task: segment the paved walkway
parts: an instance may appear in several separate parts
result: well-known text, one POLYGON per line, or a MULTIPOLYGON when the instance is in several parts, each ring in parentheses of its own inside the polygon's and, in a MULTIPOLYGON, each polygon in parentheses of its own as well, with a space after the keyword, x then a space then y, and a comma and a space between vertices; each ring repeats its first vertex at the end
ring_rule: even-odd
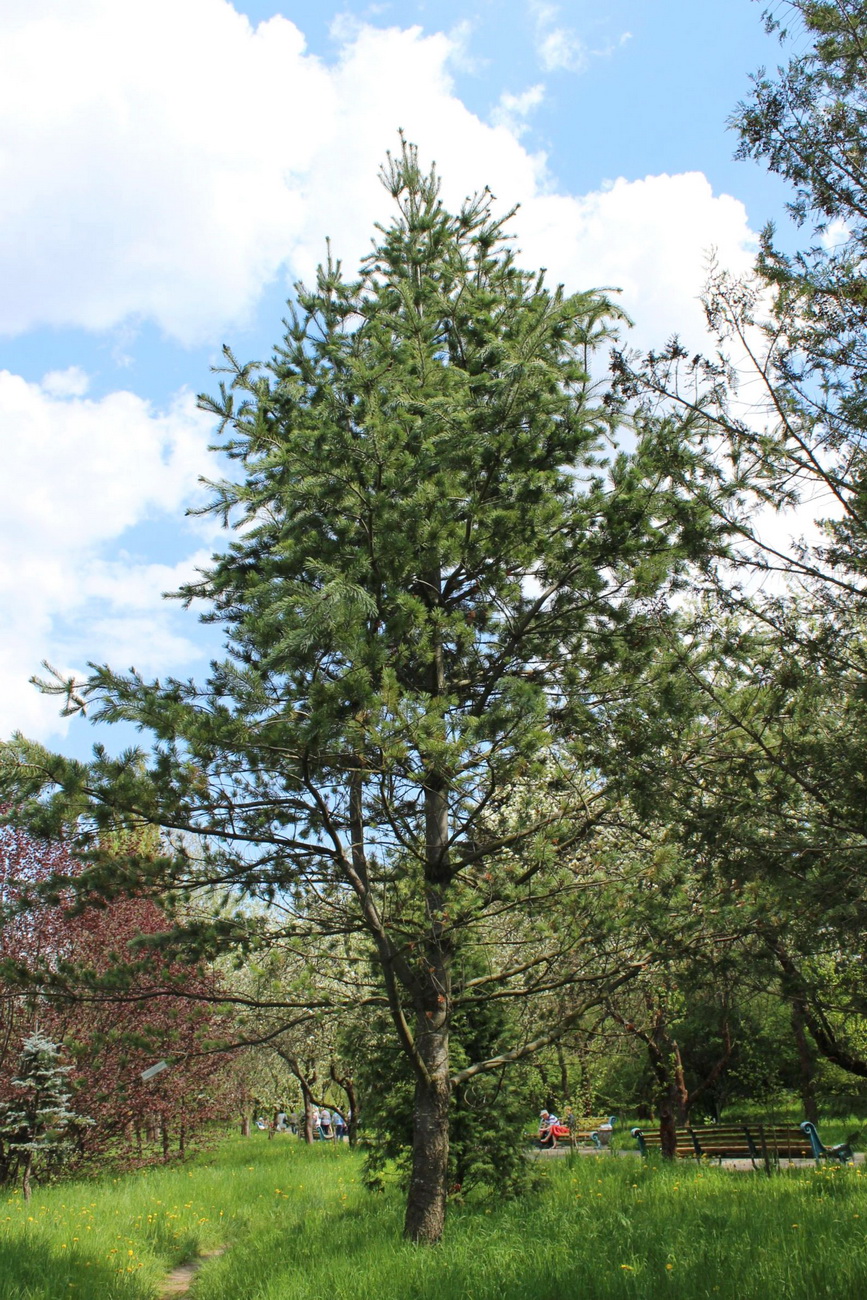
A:
MULTIPOLYGON (((601 1158, 614 1156, 621 1157, 639 1157, 639 1150, 602 1148, 601 1150, 592 1146, 581 1146, 574 1149, 568 1145, 560 1145, 555 1148, 530 1148, 527 1155, 532 1159, 551 1159, 570 1155, 574 1152, 579 1155, 601 1158)), ((721 1162, 722 1168, 738 1170, 750 1170, 763 1167, 759 1161, 755 1167, 749 1159, 728 1159, 721 1162)), ((810 1158, 807 1159, 794 1159, 780 1162, 780 1168, 817 1168, 816 1161, 810 1158)), ((854 1156, 855 1165, 863 1165, 867 1160, 867 1154, 857 1151, 854 1156)), ((822 1161, 822 1167, 833 1167, 837 1165, 837 1161, 822 1161)))

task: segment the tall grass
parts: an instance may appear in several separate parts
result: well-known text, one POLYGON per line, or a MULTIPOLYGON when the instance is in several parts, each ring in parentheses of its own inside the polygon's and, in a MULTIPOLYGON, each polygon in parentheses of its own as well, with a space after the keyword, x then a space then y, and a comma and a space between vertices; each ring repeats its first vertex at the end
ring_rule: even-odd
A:
POLYGON ((785 1170, 776 1177, 682 1164, 672 1169, 626 1157, 569 1157, 545 1162, 541 1191, 516 1202, 491 1201, 451 1207, 445 1244, 433 1250, 415 1248, 401 1241, 402 1203, 396 1188, 374 1197, 359 1184, 360 1161, 348 1148, 306 1147, 281 1134, 272 1143, 258 1135, 248 1140, 236 1139, 190 1166, 37 1191, 30 1206, 10 1195, 0 1211, 0 1300, 51 1300, 77 1294, 91 1300, 135 1300, 154 1297, 159 1278, 173 1262, 221 1244, 231 1247, 225 1255, 205 1262, 193 1285, 195 1300, 574 1300, 661 1296, 677 1300, 812 1300, 816 1297, 859 1300, 867 1293, 867 1180, 859 1169, 785 1170))

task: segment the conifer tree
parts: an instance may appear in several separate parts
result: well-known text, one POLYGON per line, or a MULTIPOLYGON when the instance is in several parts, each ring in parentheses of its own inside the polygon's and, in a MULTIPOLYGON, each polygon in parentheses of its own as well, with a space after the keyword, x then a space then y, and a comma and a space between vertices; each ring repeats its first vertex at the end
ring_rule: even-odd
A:
POLYGON ((60 1164, 69 1148, 69 1129, 74 1123, 85 1124, 91 1122, 69 1109, 70 1094, 66 1078, 71 1068, 60 1064, 60 1048, 38 1031, 24 1039, 18 1075, 11 1083, 18 1095, 4 1103, 0 1115, 0 1142, 3 1148, 4 1163, 9 1170, 15 1162, 21 1175, 25 1201, 31 1199, 31 1178, 35 1167, 60 1164))
MULTIPOLYGON (((687 560, 704 554, 714 515, 674 489, 668 461, 690 456, 687 427, 645 423, 628 431, 633 453, 604 458, 619 436, 617 410, 595 396, 589 373, 593 351, 609 339, 619 313, 599 292, 568 294, 520 268, 487 191, 451 214, 440 200, 437 176, 421 172, 414 148, 404 145, 382 176, 398 210, 353 281, 330 259, 312 289, 299 287, 283 343, 266 366, 238 364, 227 351, 229 381, 204 406, 218 417, 238 478, 215 483, 211 512, 238 527, 233 542, 181 595, 207 604, 206 619, 223 627, 228 653, 205 682, 152 682, 97 666, 87 681, 62 683, 71 711, 86 706, 98 720, 131 722, 156 737, 153 753, 72 763, 18 738, 6 751, 6 785, 32 829, 57 836, 74 818, 79 847, 93 846, 79 889, 214 890, 273 902, 282 920, 259 928, 261 942, 361 933, 371 948, 393 1027, 414 1078, 413 1149, 405 1229, 412 1241, 436 1242, 443 1230, 447 1186, 449 1101, 453 1088, 549 1043, 639 967, 611 925, 592 930, 572 899, 600 896, 598 870, 583 858, 595 884, 578 879, 575 853, 606 815, 596 692, 626 694, 641 674, 664 612, 666 591, 687 560), (488 1059, 450 1066, 454 954, 476 946, 485 969, 466 996, 511 998, 517 1037, 488 1059), (199 835, 204 849, 151 859, 101 854, 98 835, 120 817, 199 835)), ((255 942, 249 917, 224 915, 214 929, 185 935, 205 947, 255 942)))

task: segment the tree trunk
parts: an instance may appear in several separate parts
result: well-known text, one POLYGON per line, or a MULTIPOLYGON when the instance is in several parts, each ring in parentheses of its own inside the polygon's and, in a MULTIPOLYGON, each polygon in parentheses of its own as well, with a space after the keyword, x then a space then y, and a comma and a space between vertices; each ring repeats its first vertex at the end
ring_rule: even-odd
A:
POLYGON ((867 1058, 859 1055, 838 1041, 833 1027, 818 1001, 811 1005, 810 990, 791 957, 780 944, 772 944, 771 948, 780 963, 784 975, 783 990, 793 1003, 797 1001, 800 1012, 818 1050, 824 1057, 845 1070, 861 1078, 867 1078, 867 1058))
POLYGON ((674 1075, 673 1079, 674 1093, 675 1119, 678 1126, 685 1126, 688 1120, 690 1103, 690 1098, 685 1079, 685 1074, 679 1046, 676 1040, 672 1040, 672 1052, 674 1067, 674 1075))
POLYGON ((444 1230, 447 1190, 449 1142, 449 1100, 450 1096, 448 1030, 444 1027, 438 1030, 419 1026, 418 1046, 429 1072, 429 1080, 417 1078, 413 1116, 412 1168, 403 1234, 411 1241, 423 1244, 433 1244, 439 1241, 444 1230))
POLYGON ((168 1125, 164 1122, 162 1124, 162 1149, 164 1161, 168 1162, 170 1155, 170 1137, 168 1125))
MULTIPOLYGON (((412 1168, 403 1234, 415 1243, 433 1244, 439 1241, 444 1229, 448 1180, 450 1077, 449 1060, 449 1036, 452 994, 451 985, 453 947, 447 901, 449 878, 449 788, 447 779, 434 769, 427 774, 425 785, 425 906, 429 927, 416 989, 416 1046, 424 1072, 417 1068, 413 1123, 412 1168)), ((442 646, 437 644, 432 669, 431 696, 444 695, 445 679, 442 646)), ((435 588, 439 592, 439 574, 435 588)))
POLYGON ((339 1075, 333 1062, 330 1071, 332 1080, 345 1092, 347 1099, 348 1120, 345 1120, 347 1131, 348 1140, 351 1147, 355 1147, 357 1142, 358 1122, 358 1109, 357 1096, 352 1075, 339 1075))
POLYGON ((303 1128, 305 1142, 312 1145, 314 1140, 313 1133, 313 1110, 315 1105, 312 1088, 318 1078, 315 1069, 309 1075, 302 1069, 297 1057, 290 1056, 278 1048, 278 1054, 286 1064, 293 1075, 297 1080, 301 1089, 304 1115, 303 1128))
POLYGON ((818 1121, 818 1107, 815 1086, 815 1063, 806 1034, 805 1020, 802 1007, 799 1003, 793 1002, 791 1008, 791 1023, 798 1057, 800 1090, 805 1119, 816 1125, 818 1121))
POLYGON ((241 1135, 246 1138, 250 1138, 251 1128, 251 1123, 249 1115, 245 1114, 242 1118, 241 1123, 241 1135))
POLYGON ((671 1087, 661 1095, 659 1108, 660 1136, 660 1150, 663 1158, 672 1160, 676 1157, 677 1139, 675 1110, 676 1104, 676 1091, 671 1087))
POLYGON ((678 1120, 688 1101, 684 1082, 683 1069, 678 1046, 668 1033, 664 1009, 657 1006, 651 1032, 646 1038, 651 1064, 659 1084, 658 1101, 660 1128, 660 1147, 663 1158, 674 1160, 676 1154, 678 1120))
POLYGON ((306 1143, 312 1145, 314 1141, 314 1130, 313 1116, 314 1102, 312 1094, 305 1078, 300 1073, 295 1075, 298 1078, 302 1093, 304 1113, 304 1138, 306 1143))
POLYGON ((23 1191, 25 1203, 29 1203, 31 1199, 31 1176, 33 1161, 33 1155, 32 1151, 28 1151, 24 1168, 23 1181, 23 1191))

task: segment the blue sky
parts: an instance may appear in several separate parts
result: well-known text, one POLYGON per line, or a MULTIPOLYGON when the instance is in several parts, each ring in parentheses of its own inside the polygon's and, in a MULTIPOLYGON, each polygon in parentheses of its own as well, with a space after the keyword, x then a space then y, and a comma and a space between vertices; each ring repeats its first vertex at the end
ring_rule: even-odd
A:
POLYGON ((701 344, 700 290, 709 249, 737 273, 748 269, 762 224, 784 219, 785 190, 759 167, 732 161, 735 140, 725 123, 757 67, 782 58, 753 0, 612 0, 607 4, 436 0, 371 4, 194 0, 9 0, 0 13, 0 163, 5 173, 0 218, 0 423, 6 471, 0 489, 0 599, 2 606, 0 737, 16 728, 77 753, 93 740, 86 725, 65 723, 26 683, 44 657, 70 671, 94 659, 155 674, 200 675, 214 646, 192 618, 160 599, 220 542, 211 527, 183 519, 200 475, 215 472, 205 450, 210 428, 193 403, 224 340, 242 357, 262 357, 276 338, 292 280, 310 275, 328 234, 351 264, 366 248, 374 218, 386 215, 375 169, 401 126, 440 167, 449 200, 488 182, 503 204, 522 203, 514 226, 525 260, 575 288, 616 285, 636 323, 635 343, 658 345, 674 330, 701 344))

